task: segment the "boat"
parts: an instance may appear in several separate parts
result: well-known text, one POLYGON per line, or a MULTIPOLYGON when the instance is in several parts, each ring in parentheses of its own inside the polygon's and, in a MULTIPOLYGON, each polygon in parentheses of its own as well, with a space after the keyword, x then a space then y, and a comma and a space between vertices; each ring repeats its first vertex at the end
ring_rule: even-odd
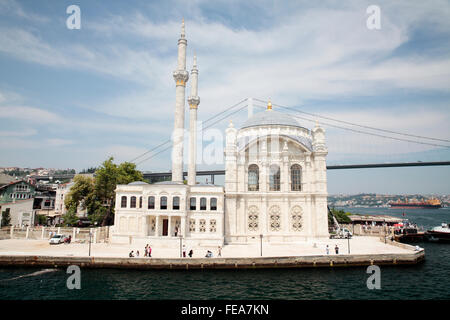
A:
POLYGON ((450 242, 450 224, 444 223, 442 223, 441 226, 435 227, 431 230, 426 231, 426 237, 428 241, 445 242, 450 242))
POLYGON ((421 231, 419 231, 417 225, 408 223, 409 222, 404 221, 403 223, 394 225, 395 228, 393 237, 396 241, 404 243, 417 242, 419 242, 424 241, 425 237, 425 232, 421 231))
POLYGON ((415 208, 436 209, 443 207, 439 199, 431 199, 430 200, 422 201, 411 201, 411 202, 407 200, 403 202, 399 200, 395 202, 391 202, 389 203, 391 208, 406 209, 415 208))

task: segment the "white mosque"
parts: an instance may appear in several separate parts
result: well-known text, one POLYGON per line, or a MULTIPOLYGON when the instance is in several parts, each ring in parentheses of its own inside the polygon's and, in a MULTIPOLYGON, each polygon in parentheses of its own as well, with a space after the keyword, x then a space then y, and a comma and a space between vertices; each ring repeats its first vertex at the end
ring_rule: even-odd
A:
POLYGON ((270 101, 266 110, 250 117, 239 130, 231 122, 226 130, 225 163, 225 186, 220 186, 196 182, 196 130, 197 112, 200 101, 197 90, 198 82, 197 62, 195 55, 191 75, 191 94, 187 100, 189 107, 189 160, 187 185, 183 181, 183 148, 185 113, 185 88, 190 75, 186 70, 186 41, 183 21, 181 35, 178 41, 178 67, 173 74, 176 85, 176 99, 172 159, 172 180, 153 184, 142 182, 133 182, 127 185, 118 185, 116 189, 115 220, 111 236, 112 243, 127 243, 178 244, 180 238, 190 246, 212 246, 249 243, 260 241, 275 243, 289 243, 328 238, 326 157, 325 132, 318 124, 311 131, 303 127, 294 119, 273 109, 270 101))

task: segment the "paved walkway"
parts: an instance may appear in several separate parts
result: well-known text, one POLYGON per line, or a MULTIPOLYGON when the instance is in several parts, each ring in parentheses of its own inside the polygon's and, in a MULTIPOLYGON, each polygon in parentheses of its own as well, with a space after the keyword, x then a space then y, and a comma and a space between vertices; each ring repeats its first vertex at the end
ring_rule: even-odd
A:
MULTIPOLYGON (((89 243, 74 243, 68 244, 50 245, 47 240, 41 240, 10 239, 6 240, 0 240, 0 255, 18 255, 65 256, 84 257, 88 256, 89 248, 89 243)), ((334 249, 337 244, 339 248, 339 255, 343 255, 348 254, 348 240, 332 239, 324 241, 295 243, 293 244, 271 244, 263 243, 263 257, 326 255, 326 244, 330 249, 330 255, 335 255, 334 249)), ((367 237, 361 236, 350 239, 350 254, 394 254, 411 253, 411 251, 392 245, 383 243, 376 237, 367 237)), ((141 259, 145 248, 141 248, 134 245, 98 243, 91 245, 91 256, 98 257, 128 257, 130 250, 139 250, 141 259)), ((223 247, 222 252, 222 257, 259 257, 261 252, 260 243, 237 245, 228 245, 223 247)), ((177 258, 181 255, 179 246, 160 248, 156 246, 152 246, 152 257, 159 258, 177 258)), ((187 247, 187 251, 193 249, 194 253, 193 257, 199 258, 204 257, 208 249, 213 252, 214 257, 217 257, 218 247, 203 247, 187 247)))

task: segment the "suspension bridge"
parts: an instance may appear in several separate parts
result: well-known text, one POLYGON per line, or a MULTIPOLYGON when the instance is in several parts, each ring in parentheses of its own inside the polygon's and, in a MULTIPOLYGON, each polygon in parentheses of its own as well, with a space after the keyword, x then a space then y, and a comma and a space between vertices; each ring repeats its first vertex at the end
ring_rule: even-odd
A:
MULTIPOLYGON (((334 129, 337 131, 349 132, 356 135, 360 135, 388 141, 400 142, 429 147, 440 150, 450 150, 450 139, 426 136, 391 130, 348 121, 313 113, 307 112, 297 107, 290 107, 272 103, 277 111, 285 113, 296 119, 313 123, 319 121, 321 126, 334 129)), ((246 98, 226 108, 203 121, 203 131, 213 127, 221 125, 221 123, 237 117, 240 112, 247 111, 249 116, 257 109, 265 109, 267 101, 255 98, 246 98)), ((350 169, 386 168, 393 167, 415 167, 438 166, 446 166, 450 165, 450 161, 439 159, 439 161, 399 161, 376 163, 378 162, 337 164, 327 166, 327 170, 350 169)), ((171 149, 172 145, 172 141, 168 139, 134 158, 130 161, 139 166, 154 159, 159 155, 171 149)), ((155 182, 165 180, 170 180, 171 172, 154 172, 144 173, 144 178, 151 182, 155 182)), ((209 176, 213 184, 216 176, 220 176, 225 174, 225 170, 197 170, 197 176, 209 176)), ((184 172, 185 177, 188 172, 184 172)))
MULTIPOLYGON (((285 113, 298 120, 314 123, 319 121, 321 126, 334 129, 340 131, 387 141, 399 142, 430 147, 439 150, 450 150, 450 139, 425 136, 380 128, 330 117, 305 111, 298 107, 292 107, 280 105, 272 102, 277 111, 285 113)), ((265 109, 267 101, 255 98, 246 98, 226 108, 203 121, 203 131, 220 125, 225 122, 238 116, 242 119, 238 114, 247 111, 249 117, 256 109, 265 109)), ((405 161, 358 163, 331 164, 327 165, 327 170, 380 168, 409 167, 450 166, 450 161, 439 159, 439 161, 405 161)), ((150 163, 159 155, 172 149, 172 141, 169 139, 147 150, 129 161, 139 166, 145 163, 150 163)), ((171 171, 162 171, 160 172, 144 172, 144 178, 150 182, 170 180, 171 176, 171 171)), ((196 175, 210 177, 210 181, 214 183, 216 177, 224 175, 226 170, 198 170, 196 175)), ((52 176, 52 179, 62 179, 73 178, 73 175, 66 174, 62 176, 56 175, 52 176)), ((38 180, 48 180, 50 176, 34 176, 38 180)), ((184 172, 184 176, 187 176, 187 172, 184 172)))

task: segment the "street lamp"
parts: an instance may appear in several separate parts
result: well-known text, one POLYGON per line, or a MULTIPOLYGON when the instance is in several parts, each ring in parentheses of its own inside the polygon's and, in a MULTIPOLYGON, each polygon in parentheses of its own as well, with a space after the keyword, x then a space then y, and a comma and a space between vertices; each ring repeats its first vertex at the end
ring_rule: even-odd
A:
POLYGON ((89 234, 89 257, 91 254, 91 239, 92 233, 90 229, 89 234))
POLYGON ((350 236, 351 235, 347 234, 348 244, 348 254, 350 254, 350 236))
POLYGON ((263 234, 260 234, 260 250, 261 258, 263 256, 262 245, 263 234))

